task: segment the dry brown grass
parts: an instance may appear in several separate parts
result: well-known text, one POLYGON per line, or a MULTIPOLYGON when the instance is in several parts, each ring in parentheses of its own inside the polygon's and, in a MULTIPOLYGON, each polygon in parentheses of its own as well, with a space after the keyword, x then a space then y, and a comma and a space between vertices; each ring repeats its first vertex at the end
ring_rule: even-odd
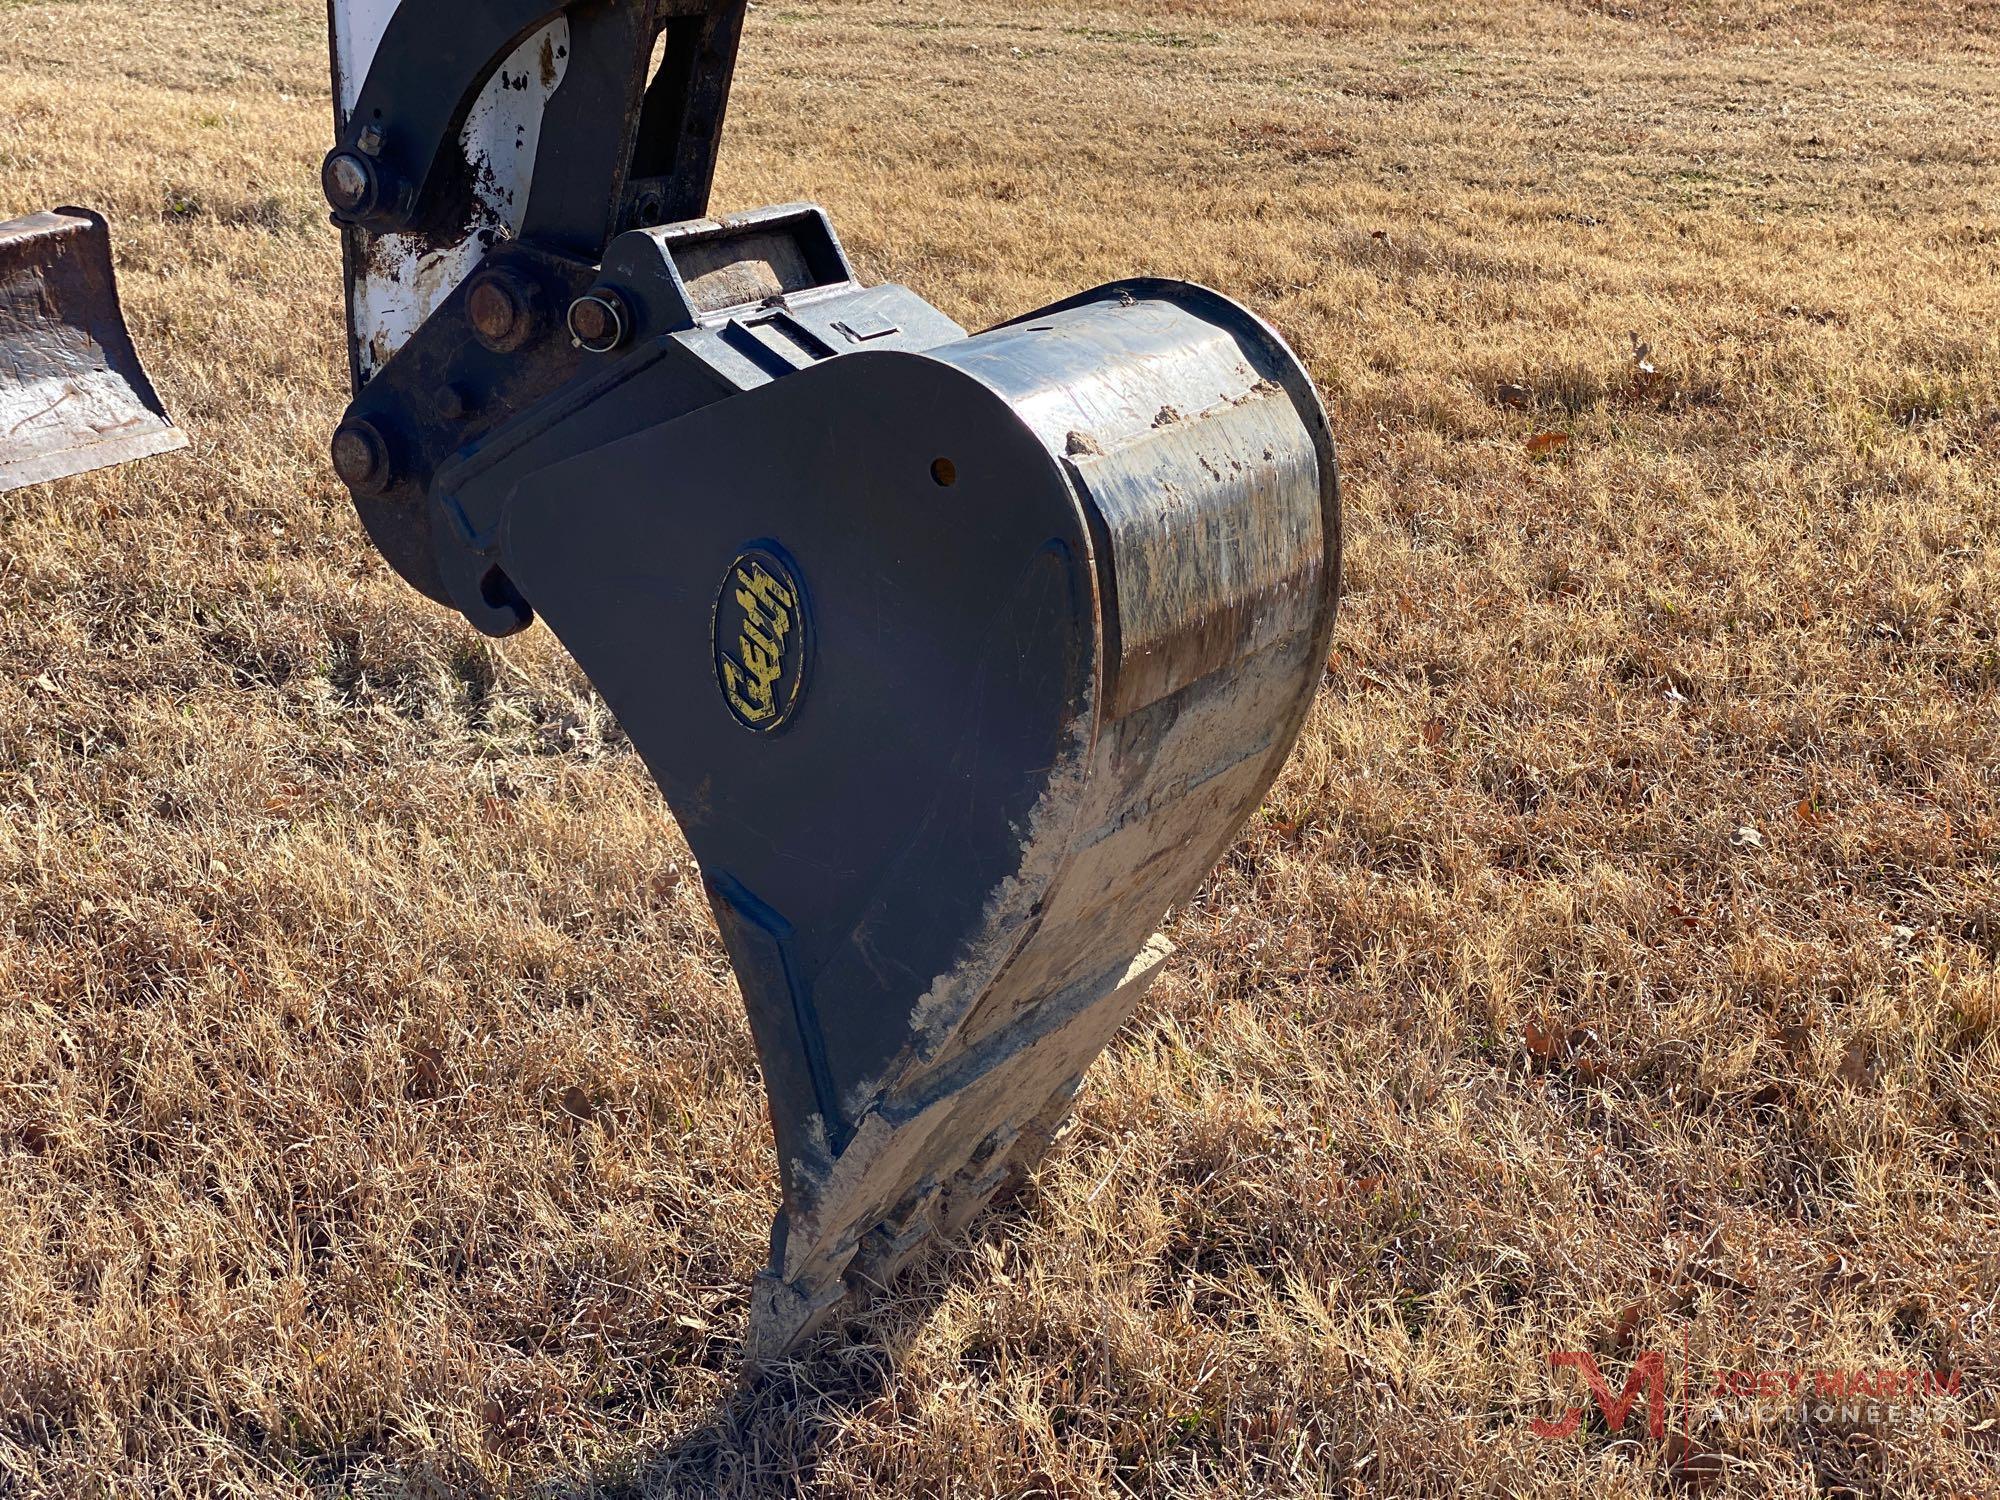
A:
POLYGON ((0 1496, 405 1493, 1192 1495, 2000 1495, 2000 637, 2000 165, 1994 5, 1713 0, 1139 0, 1106 9, 1057 0, 784 0, 756 11, 720 201, 823 200, 863 262, 977 323, 1134 268, 1198 277, 1257 302, 1297 339, 1335 402, 1350 482, 1353 594, 1308 741, 1263 816, 1173 930, 1182 957, 1100 1071, 1034 1194, 848 1339, 740 1399, 729 1362, 775 1192, 751 1047, 680 840, 604 711, 545 635, 492 648, 399 586, 369 552, 321 457, 341 397, 336 254, 314 188, 328 129, 318 4, 0 0, 0 214, 82 198, 114 214, 134 324, 196 446, 188 456, 0 502, 0 1496), (1695 1448, 1590 1425, 1560 1444, 1529 1431, 1578 1397, 1551 1351, 1598 1350, 1613 1381, 1647 1348, 1716 1368, 1956 1368, 1965 1386, 1891 1423, 1691 1403, 1695 1448))

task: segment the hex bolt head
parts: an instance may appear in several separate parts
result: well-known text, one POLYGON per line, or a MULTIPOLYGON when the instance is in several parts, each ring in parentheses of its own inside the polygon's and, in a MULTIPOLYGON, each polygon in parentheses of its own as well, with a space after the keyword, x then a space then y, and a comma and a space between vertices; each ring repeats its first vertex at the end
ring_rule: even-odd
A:
POLYGON ((473 279, 466 296, 466 316, 478 341, 490 351, 503 354, 518 351, 539 333, 539 290, 531 283, 509 270, 495 269, 479 272, 473 279))
POLYGON ((366 419, 354 418, 344 422, 336 431, 331 442, 331 459, 337 475, 356 494, 377 499, 388 491, 394 481, 393 464, 388 443, 379 429, 366 419))
POLYGON ((575 346, 588 352, 601 354, 613 352, 625 343, 630 333, 631 319, 623 299, 611 288, 597 287, 571 304, 568 314, 568 326, 575 346))

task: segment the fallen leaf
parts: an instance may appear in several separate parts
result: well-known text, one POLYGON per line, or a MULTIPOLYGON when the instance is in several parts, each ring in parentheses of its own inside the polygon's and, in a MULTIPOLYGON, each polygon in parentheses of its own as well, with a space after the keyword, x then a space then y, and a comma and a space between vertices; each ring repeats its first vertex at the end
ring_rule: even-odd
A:
POLYGON ((1568 446, 1571 440, 1567 433, 1551 431, 1534 434, 1527 442, 1526 447, 1531 457, 1544 458, 1552 456, 1568 446))
POLYGON ((1562 1044, 1553 1034, 1531 1020, 1523 1029, 1521 1038, 1528 1051, 1536 1057, 1546 1061, 1555 1059, 1562 1051, 1562 1044))
POLYGON ((1838 1068, 1838 1075, 1841 1080, 1857 1090, 1867 1087, 1874 1079, 1877 1069, 1873 1046, 1866 1038, 1854 1037, 1847 1045, 1838 1068))
POLYGON ((1608 1064, 1593 1055, 1583 1054, 1574 1058, 1572 1067, 1576 1077, 1585 1084, 1596 1085, 1614 1077, 1614 1072, 1608 1064))
POLYGON ((1722 1455, 1702 1445, 1698 1440, 1677 1433, 1671 1435, 1665 1454, 1667 1478, 1676 1488, 1698 1493, 1706 1491, 1723 1481, 1727 1474, 1727 1464, 1722 1455))

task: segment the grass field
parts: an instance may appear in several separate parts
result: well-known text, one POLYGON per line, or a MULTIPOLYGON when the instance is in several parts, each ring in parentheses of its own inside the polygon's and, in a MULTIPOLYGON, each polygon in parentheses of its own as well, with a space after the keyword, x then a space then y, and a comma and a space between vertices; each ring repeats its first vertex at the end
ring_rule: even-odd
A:
POLYGON ((824 201, 868 276, 903 281, 975 325, 1136 269, 1203 280, 1256 303, 1297 342, 1333 402, 1348 480, 1351 595, 1306 745, 1226 865, 1170 926, 1180 956, 1087 1088, 1077 1123, 1029 1194, 848 1337, 743 1395, 731 1361, 777 1192, 752 1047, 683 843, 604 709, 545 633, 491 646, 401 586, 369 550, 323 459, 343 388, 337 249, 316 186, 329 135, 323 10, 311 0, 0 0, 0 216, 81 200, 113 215, 132 320, 192 453, 0 500, 0 1496, 663 1494, 1218 1496, 2000 1496, 2000 10, 1989 0, 1777 4, 1777 0, 967 0, 772 0, 754 11, 717 202, 824 201), (1591 1352, 1614 1394, 1657 1350, 1676 1389, 1666 1438, 1589 1416, 1566 1440, 1532 1430, 1588 1399, 1565 1351, 1591 1352), (1956 1390, 1862 1402, 1716 1394, 1723 1371, 1956 1374, 1956 1390))

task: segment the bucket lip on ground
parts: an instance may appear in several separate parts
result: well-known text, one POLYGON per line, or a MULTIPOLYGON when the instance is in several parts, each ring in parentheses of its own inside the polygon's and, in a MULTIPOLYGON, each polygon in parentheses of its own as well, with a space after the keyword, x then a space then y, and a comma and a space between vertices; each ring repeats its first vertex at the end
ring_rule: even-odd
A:
MULTIPOLYGON (((75 380, 89 379, 105 395, 115 394, 135 414, 109 430, 93 427, 64 434, 53 427, 32 436, 38 445, 10 456, 0 440, 0 493, 161 455, 187 447, 189 439, 167 413, 130 338, 118 292, 108 219, 96 210, 70 204, 0 223, 0 269, 35 278, 75 256, 82 264, 65 273, 78 279, 88 305, 88 321, 64 323, 86 339, 96 368, 75 371, 75 380)), ((15 389, 31 390, 48 381, 72 382, 58 361, 45 372, 31 372, 15 389)), ((50 403, 51 409, 74 392, 58 392, 50 403)), ((33 335, 32 321, 15 326, 33 335)))

